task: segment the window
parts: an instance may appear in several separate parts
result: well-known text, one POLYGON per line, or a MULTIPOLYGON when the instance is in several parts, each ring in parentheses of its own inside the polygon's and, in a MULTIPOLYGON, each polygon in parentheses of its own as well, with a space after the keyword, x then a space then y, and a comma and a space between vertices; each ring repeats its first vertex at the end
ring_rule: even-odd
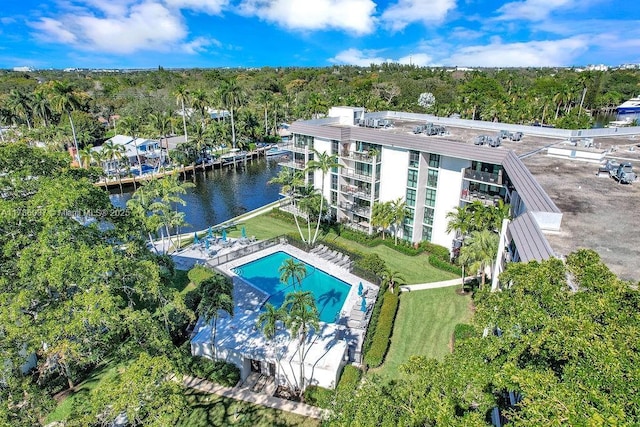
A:
POLYGON ((331 191, 331 204, 333 205, 337 205, 337 192, 333 191, 331 191))
POLYGON ((417 168, 419 167, 420 153, 416 151, 410 151, 409 156, 409 167, 412 168, 417 168))
POLYGON ((407 183, 407 187, 411 188, 415 188, 417 187, 418 175, 418 171, 416 170, 409 169, 408 172, 407 183))
POLYGON ((414 210, 409 208, 410 209, 407 209, 405 217, 403 222, 405 226, 406 225, 412 226, 414 223, 414 217, 415 213, 414 210))
POLYGON ((411 189, 407 189, 406 196, 406 205, 410 207, 415 207, 416 201, 416 190, 411 189))
POLYGON ((314 138, 312 136, 295 134, 294 144, 295 146, 301 148, 306 147, 313 148, 313 142, 314 138))
POLYGON ((331 176, 331 189, 333 190, 337 190, 338 186, 338 176, 333 174, 331 176))
POLYGON ((438 176, 438 170, 436 169, 429 169, 428 172, 427 182, 427 186, 430 187, 437 188, 438 176))
POLYGON ((403 240, 410 241, 411 241, 413 234, 413 227, 406 225, 404 226, 403 227, 403 240))
POLYGON ((422 240, 427 241, 431 241, 432 237, 432 228, 427 226, 424 226, 422 232, 422 240))
POLYGON ((332 155, 336 155, 338 154, 339 146, 339 142, 336 140, 332 140, 331 143, 331 153, 332 155))
POLYGON ((440 162, 440 155, 436 154, 430 154, 429 159, 429 167, 435 168, 439 168, 440 162))
POLYGON ((432 189, 428 189, 426 190, 425 201, 425 205, 430 207, 434 207, 435 206, 436 196, 436 190, 432 189))
POLYGON ((423 224, 429 225, 433 225, 434 215, 434 209, 432 208, 427 207, 424 211, 424 215, 423 224))

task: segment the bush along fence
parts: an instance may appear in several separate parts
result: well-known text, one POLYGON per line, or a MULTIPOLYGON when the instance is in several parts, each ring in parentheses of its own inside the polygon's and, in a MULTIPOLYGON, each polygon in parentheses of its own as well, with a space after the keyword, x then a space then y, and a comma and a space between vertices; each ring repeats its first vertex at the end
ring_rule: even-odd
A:
POLYGON ((381 365, 388 350, 394 323, 399 303, 399 295, 382 290, 383 293, 382 302, 377 318, 373 318, 376 314, 374 310, 364 345, 365 347, 365 353, 364 360, 367 367, 372 368, 377 367, 381 365), (370 326, 374 324, 373 330, 370 326))
MULTIPOLYGON (((382 239, 379 234, 371 235, 358 231, 347 228, 340 224, 324 224, 322 229, 326 231, 332 229, 341 237, 363 245, 372 248, 382 244, 407 256, 416 256, 422 254, 428 254, 429 264, 438 269, 456 274, 461 275, 461 268, 456 265, 451 263, 450 253, 448 249, 442 246, 425 241, 415 244, 401 239, 396 246, 392 236, 382 239)), ((365 255, 361 253, 355 253, 336 242, 326 241, 322 241, 322 244, 330 248, 348 254, 356 263, 358 267, 358 259, 365 255)), ((275 218, 293 223, 293 214, 275 208, 268 214, 275 218)), ((290 234, 287 236, 296 240, 302 245, 301 249, 308 250, 308 246, 302 242, 297 234, 290 234)), ((370 281, 373 278, 360 276, 370 281)), ((353 274, 360 275, 355 270, 353 274)))

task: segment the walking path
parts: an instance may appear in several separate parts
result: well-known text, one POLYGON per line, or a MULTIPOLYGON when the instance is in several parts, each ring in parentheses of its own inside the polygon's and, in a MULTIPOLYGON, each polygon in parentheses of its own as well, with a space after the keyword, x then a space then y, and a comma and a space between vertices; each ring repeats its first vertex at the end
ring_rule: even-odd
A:
MULTIPOLYGON (((401 285, 400 288, 403 291, 413 291, 431 289, 446 287, 457 285, 461 284, 461 278, 451 279, 451 280, 436 282, 420 284, 408 285, 401 285)), ((475 278, 474 276, 469 276, 464 279, 465 283, 475 278)))
POLYGON ((183 382, 185 386, 203 392, 213 394, 248 402, 263 406, 294 413, 307 417, 321 419, 326 415, 326 410, 299 402, 295 402, 261 393, 252 392, 248 387, 237 386, 232 388, 218 385, 209 381, 189 376, 184 376, 183 382))

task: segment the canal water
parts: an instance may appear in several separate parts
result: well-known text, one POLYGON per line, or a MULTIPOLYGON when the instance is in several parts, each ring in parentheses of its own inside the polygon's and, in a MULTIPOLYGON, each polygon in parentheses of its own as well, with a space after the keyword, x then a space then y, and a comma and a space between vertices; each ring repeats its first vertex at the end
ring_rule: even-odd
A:
MULTIPOLYGON (((275 159, 259 159, 247 163, 246 167, 220 169, 196 172, 196 187, 187 189, 187 193, 181 197, 186 201, 186 206, 178 206, 178 210, 185 212, 185 219, 188 225, 181 228, 181 232, 187 232, 205 229, 211 225, 215 225, 279 199, 280 186, 276 184, 267 184, 267 182, 278 174, 280 167, 275 159)), ((124 194, 120 194, 119 187, 111 190, 110 200, 115 207, 124 207, 133 194, 133 188, 125 188, 124 194)), ((188 181, 193 182, 192 178, 188 176, 188 181)))

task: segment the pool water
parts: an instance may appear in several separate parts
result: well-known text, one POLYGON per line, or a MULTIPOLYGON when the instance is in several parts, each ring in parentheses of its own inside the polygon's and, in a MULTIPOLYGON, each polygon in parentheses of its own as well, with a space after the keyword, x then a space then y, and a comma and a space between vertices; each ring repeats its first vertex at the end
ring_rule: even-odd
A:
POLYGON ((234 269, 234 272, 257 288, 270 295, 268 302, 279 308, 285 298, 286 294, 295 290, 290 279, 288 284, 281 284, 279 268, 286 259, 293 258, 298 262, 302 262, 307 270, 307 275, 303 281, 301 289, 313 293, 320 316, 320 321, 327 323, 334 323, 337 319, 350 289, 350 285, 284 252, 280 251, 240 266, 234 269))

